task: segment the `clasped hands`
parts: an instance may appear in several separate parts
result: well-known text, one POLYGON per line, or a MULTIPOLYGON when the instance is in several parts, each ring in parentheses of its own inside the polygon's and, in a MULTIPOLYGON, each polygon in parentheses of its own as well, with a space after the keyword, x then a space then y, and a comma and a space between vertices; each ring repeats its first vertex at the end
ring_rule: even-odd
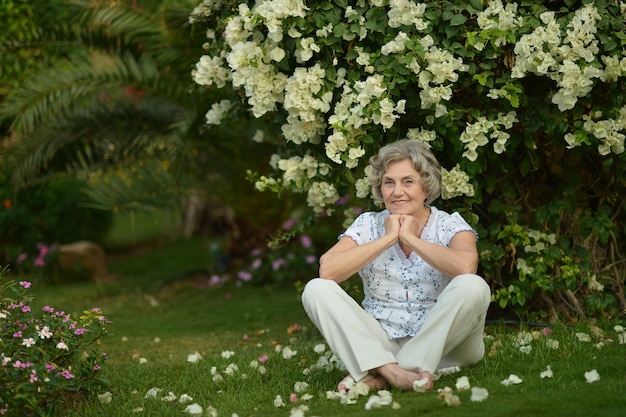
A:
POLYGON ((395 236, 396 240, 402 243, 406 242, 407 238, 412 237, 418 237, 419 239, 420 225, 414 216, 401 214, 390 214, 385 220, 386 233, 389 235, 395 236))

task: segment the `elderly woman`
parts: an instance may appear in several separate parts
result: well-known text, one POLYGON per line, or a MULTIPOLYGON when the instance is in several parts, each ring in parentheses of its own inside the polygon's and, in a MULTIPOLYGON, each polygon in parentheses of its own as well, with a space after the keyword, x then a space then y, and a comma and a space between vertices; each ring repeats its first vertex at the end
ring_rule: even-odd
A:
POLYGON ((338 391, 347 391, 355 382, 364 382, 372 388, 380 389, 390 385, 405 390, 433 388, 433 374, 439 369, 476 363, 484 356, 483 334, 486 315, 490 300, 490 290, 484 279, 476 275, 478 262, 475 230, 457 213, 449 214, 429 204, 439 196, 441 188, 440 165, 430 150, 421 143, 413 140, 401 140, 385 146, 369 161, 373 169, 370 178, 374 197, 384 203, 385 210, 361 214, 339 238, 338 242, 320 258, 319 278, 309 280, 301 297, 307 314, 325 338, 333 351, 342 361, 349 373, 338 385, 338 391), (362 307, 338 285, 358 272, 362 280, 364 293, 362 307))

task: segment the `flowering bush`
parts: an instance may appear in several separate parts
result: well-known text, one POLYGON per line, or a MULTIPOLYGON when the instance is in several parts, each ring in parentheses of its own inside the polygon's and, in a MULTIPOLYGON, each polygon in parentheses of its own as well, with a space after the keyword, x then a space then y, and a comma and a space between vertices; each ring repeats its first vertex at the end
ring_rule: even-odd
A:
POLYGON ((16 282, 3 279, 4 269, 0 275, 0 415, 20 416, 31 415, 47 415, 54 410, 55 404, 62 396, 70 392, 92 392, 107 383, 99 374, 106 355, 98 350, 97 345, 101 337, 106 334, 108 321, 98 308, 86 311, 79 317, 75 318, 65 312, 46 306, 38 313, 31 308, 32 297, 26 294, 32 283, 25 281, 16 282))
MULTIPOLYGON (((272 246, 261 249, 255 249, 250 255, 250 264, 238 271, 236 278, 236 283, 245 283, 250 282, 257 285, 277 284, 308 280, 318 274, 318 251, 315 247, 310 236, 302 234, 298 239, 289 242, 282 246, 272 246)), ((294 222, 289 219, 283 226, 286 232, 294 227, 294 222)))
POLYGON ((385 143, 405 136, 428 144, 442 162, 444 182, 440 207, 461 212, 479 230, 482 273, 491 281, 498 304, 527 315, 531 298, 542 301, 532 309, 555 320, 554 312, 585 314, 626 309, 623 291, 625 232, 614 223, 622 214, 626 173, 623 157, 626 122, 625 83, 620 80, 626 72, 624 21, 626 5, 623 1, 585 1, 567 0, 543 2, 462 1, 354 0, 307 2, 300 0, 233 1, 205 0, 192 13, 190 21, 207 29, 206 55, 200 58, 192 75, 197 85, 233 89, 232 98, 216 104, 207 115, 207 123, 226 125, 245 117, 247 111, 267 121, 268 131, 253 137, 277 144, 269 175, 253 175, 257 190, 303 193, 313 214, 332 215, 335 202, 347 195, 357 196, 360 209, 370 208, 367 159, 385 143), (550 237, 539 250, 533 237, 537 231, 550 237), (541 270, 537 278, 526 266, 530 265, 541 270))

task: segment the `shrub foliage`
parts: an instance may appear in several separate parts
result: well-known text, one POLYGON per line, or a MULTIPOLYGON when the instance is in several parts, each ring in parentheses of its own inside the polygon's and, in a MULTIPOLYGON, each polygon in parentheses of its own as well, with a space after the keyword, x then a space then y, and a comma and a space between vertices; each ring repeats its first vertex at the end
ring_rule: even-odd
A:
POLYGON ((203 1, 190 16, 196 27, 207 31, 206 55, 200 58, 192 74, 199 86, 233 87, 232 97, 215 104, 207 114, 207 123, 226 127, 250 114, 267 122, 267 130, 254 136, 277 145, 269 175, 250 173, 259 190, 305 194, 313 216, 354 216, 355 211, 372 207, 365 181, 369 157, 383 144, 406 136, 429 144, 443 164, 444 187, 441 200, 434 203, 446 209, 459 211, 478 229, 482 274, 491 282, 494 302, 523 316, 555 320, 560 316, 614 314, 626 308, 623 292, 625 233, 623 220, 624 170, 624 132, 626 126, 624 5, 615 1, 445 1, 373 0, 305 2, 301 0, 235 1, 203 1), (350 198, 351 210, 334 210, 336 200, 350 198))

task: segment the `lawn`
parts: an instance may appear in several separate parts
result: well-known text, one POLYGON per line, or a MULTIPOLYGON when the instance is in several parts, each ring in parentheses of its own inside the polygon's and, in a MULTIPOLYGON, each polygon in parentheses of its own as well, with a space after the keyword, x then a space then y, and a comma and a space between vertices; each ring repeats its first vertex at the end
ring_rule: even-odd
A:
POLYGON ((623 416, 626 409, 626 346, 612 322, 596 328, 582 324, 577 327, 553 326, 551 334, 542 327, 514 326, 490 322, 486 331, 487 356, 480 364, 440 378, 433 392, 420 393, 389 390, 394 403, 367 410, 366 405, 374 393, 357 398, 354 404, 344 404, 338 399, 327 399, 327 391, 333 391, 344 374, 302 309, 296 287, 292 285, 271 288, 254 286, 208 285, 211 272, 208 240, 196 238, 174 242, 167 242, 129 258, 115 258, 109 269, 118 278, 104 283, 74 283, 33 289, 36 304, 78 313, 87 308, 100 307, 112 324, 100 347, 110 356, 102 371, 109 382, 110 403, 94 397, 59 405, 60 415, 88 417, 137 416, 185 416, 187 407, 194 403, 202 407, 204 416, 417 416, 623 416), (490 395, 481 402, 471 400, 472 390, 457 390, 457 381, 465 375, 472 387, 484 387, 490 395), (461 402, 459 406, 449 407, 436 391, 448 386, 461 402), (522 379, 522 383, 506 386, 501 383, 513 373, 522 379), (596 369, 601 379, 591 383, 586 380, 585 373, 596 369), (554 373, 550 379, 540 377, 549 365, 554 373), (192 397, 189 402, 179 402, 182 395, 192 397))

